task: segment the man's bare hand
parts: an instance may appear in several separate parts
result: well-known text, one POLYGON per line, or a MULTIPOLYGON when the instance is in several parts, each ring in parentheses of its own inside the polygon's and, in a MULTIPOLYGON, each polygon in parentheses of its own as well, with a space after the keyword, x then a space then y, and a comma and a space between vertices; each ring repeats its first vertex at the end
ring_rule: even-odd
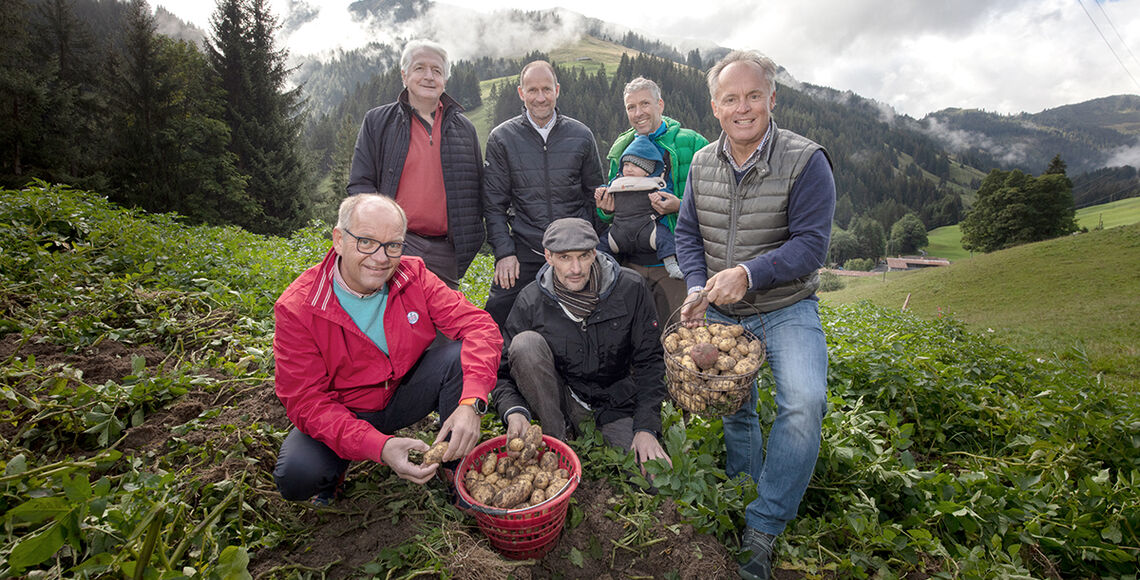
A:
POLYGON ((422 466, 412 463, 408 458, 408 453, 413 450, 423 452, 428 450, 429 446, 419 439, 398 437, 394 437, 387 440, 382 451, 382 461, 392 469, 399 477, 418 484, 424 484, 434 476, 439 464, 434 464, 427 466, 422 466))
POLYGON ((600 209, 613 214, 615 205, 613 194, 608 192, 608 188, 604 187, 599 187, 595 189, 595 194, 594 194, 596 206, 600 209))
POLYGON ((634 452, 638 463, 641 468, 642 476, 646 475, 643 463, 647 461, 658 459, 663 459, 672 467, 671 459, 661 446, 655 436, 645 431, 639 431, 634 436, 631 448, 634 452))
POLYGON ((660 191, 648 193, 648 195, 652 206, 657 213, 661 215, 673 214, 678 212, 681 204, 681 200, 671 193, 660 191))
POLYGON ((517 412, 507 416, 507 430, 506 434, 509 442, 510 439, 523 437, 530 424, 523 413, 517 412))
POLYGON ((477 445, 480 434, 480 418, 471 405, 459 405, 455 411, 445 420, 436 438, 435 443, 445 440, 450 436, 448 449, 442 459, 443 463, 464 457, 477 445))
POLYGON ((705 287, 708 301, 713 304, 721 305, 734 303, 740 301, 748 290, 748 276, 742 265, 719 272, 709 279, 705 287))
POLYGON ((690 293, 686 298, 681 309, 681 323, 688 327, 692 327, 702 325, 704 320, 706 311, 709 304, 704 291, 690 293))
POLYGON ((508 289, 513 287, 517 281, 520 273, 520 267, 516 256, 513 255, 502 258, 496 262, 493 282, 503 289, 508 289))

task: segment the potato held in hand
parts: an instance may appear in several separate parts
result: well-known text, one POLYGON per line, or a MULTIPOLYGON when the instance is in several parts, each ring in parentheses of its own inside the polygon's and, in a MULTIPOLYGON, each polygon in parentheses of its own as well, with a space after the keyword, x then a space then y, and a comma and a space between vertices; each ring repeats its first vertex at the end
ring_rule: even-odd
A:
POLYGON ((447 452, 449 444, 449 441, 442 441, 432 446, 428 451, 424 453, 421 465, 426 466, 434 464, 442 463, 442 459, 447 452))

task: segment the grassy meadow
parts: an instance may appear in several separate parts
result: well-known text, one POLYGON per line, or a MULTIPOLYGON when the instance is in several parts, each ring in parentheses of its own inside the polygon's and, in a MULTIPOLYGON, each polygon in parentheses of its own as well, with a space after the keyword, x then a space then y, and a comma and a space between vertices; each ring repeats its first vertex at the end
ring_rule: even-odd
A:
POLYGON ((824 301, 835 305, 866 300, 883 308, 900 309, 909 296, 909 310, 922 317, 952 316, 979 332, 991 333, 1002 342, 1044 357, 1085 360, 1112 384, 1140 389, 1140 276, 1140 222, 1022 246, 954 262, 948 267, 902 272, 859 279, 843 278, 846 288, 821 295, 824 301))

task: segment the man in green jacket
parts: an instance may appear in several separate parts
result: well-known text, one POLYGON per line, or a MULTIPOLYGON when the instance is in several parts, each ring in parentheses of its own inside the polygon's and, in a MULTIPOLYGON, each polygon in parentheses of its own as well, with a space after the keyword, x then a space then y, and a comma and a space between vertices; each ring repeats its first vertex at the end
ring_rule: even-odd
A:
MULTIPOLYGON (((670 228, 675 228, 677 212, 683 197, 690 163, 695 152, 708 144, 708 140, 696 131, 682 127, 678 121, 663 115, 665 105, 658 85, 653 81, 640 76, 630 81, 624 88, 623 95, 626 111, 631 127, 616 138, 607 156, 609 167, 608 179, 612 180, 621 168, 621 155, 637 135, 645 135, 657 146, 666 162, 666 177, 673 185, 673 192, 662 195, 657 192, 649 193, 654 210, 664 216, 670 228)), ((654 256, 623 257, 622 265, 631 268, 646 278, 654 298, 659 320, 666 325, 670 316, 679 308, 685 297, 685 285, 683 281, 670 278, 662 263, 654 256)), ((613 196, 603 187, 595 191, 598 217, 605 223, 611 223, 613 218, 613 196)))

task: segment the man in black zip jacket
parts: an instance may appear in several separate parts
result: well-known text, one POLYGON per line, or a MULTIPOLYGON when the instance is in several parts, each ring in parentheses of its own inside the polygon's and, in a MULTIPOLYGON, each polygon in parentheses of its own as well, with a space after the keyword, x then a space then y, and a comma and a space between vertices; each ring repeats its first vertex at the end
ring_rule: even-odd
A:
POLYGON ((422 257, 429 270, 453 289, 459 289, 459 282, 483 244, 485 236, 482 214, 481 184, 483 163, 475 127, 462 113, 462 107, 443 91, 451 70, 446 51, 439 43, 414 39, 406 45, 401 56, 400 71, 405 88, 396 101, 370 110, 363 120, 356 143, 347 188, 348 194, 378 193, 394 198, 408 216, 404 254, 422 257))
POLYGON ((551 223, 543 238, 545 264, 535 279, 521 290, 503 329, 504 351, 491 401, 507 426, 507 436, 521 436, 532 418, 538 420, 545 434, 563 440, 573 436, 582 420, 593 419, 609 445, 635 453, 638 463, 654 459, 670 460, 658 441, 662 425, 661 406, 665 396, 663 353, 655 304, 644 279, 633 271, 619 266, 613 257, 596 251, 598 239, 592 224, 580 218, 562 218, 551 223))
POLYGON ((558 112, 556 108, 559 87, 553 66, 545 61, 532 61, 522 68, 518 93, 524 105, 523 113, 499 125, 489 134, 483 180, 483 202, 488 239, 496 260, 494 277, 486 308, 501 329, 520 289, 531 281, 545 262, 541 243, 544 230, 554 220, 565 217, 583 218, 596 226, 594 189, 605 182, 596 143, 590 129, 580 122, 558 112))

